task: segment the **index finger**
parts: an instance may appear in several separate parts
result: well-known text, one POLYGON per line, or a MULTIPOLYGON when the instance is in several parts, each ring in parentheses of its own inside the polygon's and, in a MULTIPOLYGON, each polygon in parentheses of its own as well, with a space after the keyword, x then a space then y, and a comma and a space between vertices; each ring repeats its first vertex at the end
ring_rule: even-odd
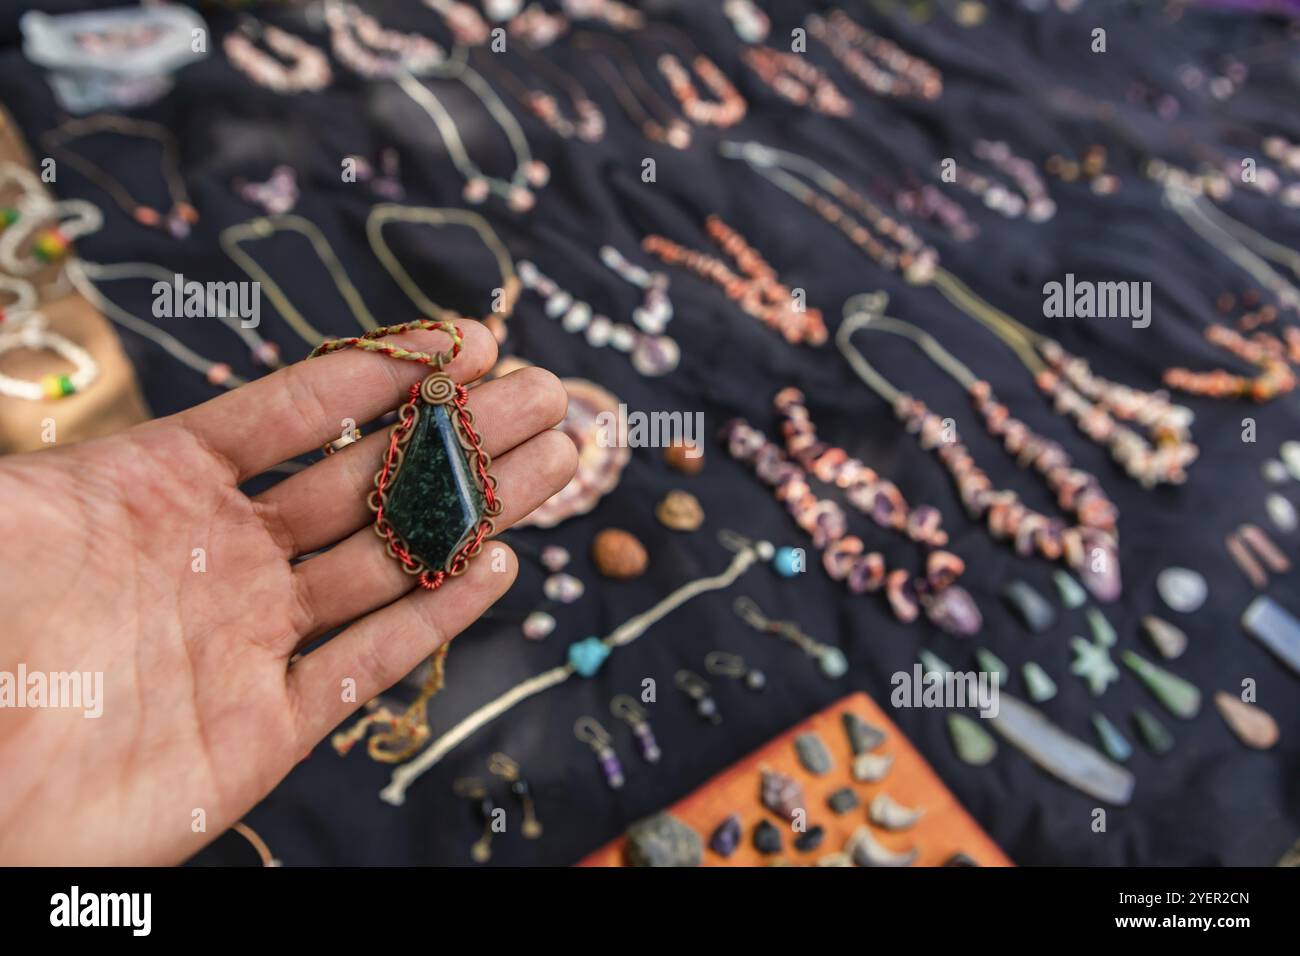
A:
MULTIPOLYGON (((356 349, 345 349, 291 365, 177 415, 175 420, 198 437, 206 447, 230 463, 240 483, 272 466, 340 437, 346 419, 361 424, 372 420, 404 403, 411 386, 429 374, 432 367, 415 361, 404 361, 356 349)), ((464 342, 460 354, 445 366, 446 373, 457 383, 471 382, 485 374, 496 363, 497 347, 493 335, 477 320, 457 319, 464 342)), ((412 350, 432 353, 448 349, 451 336, 441 331, 414 330, 382 339, 412 350)))

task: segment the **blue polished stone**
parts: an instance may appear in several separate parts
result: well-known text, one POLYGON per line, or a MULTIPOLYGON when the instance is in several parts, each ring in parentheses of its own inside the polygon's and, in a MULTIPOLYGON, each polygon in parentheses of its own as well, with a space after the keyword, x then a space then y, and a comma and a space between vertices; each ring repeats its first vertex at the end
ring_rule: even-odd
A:
POLYGON ((568 649, 568 661, 580 676, 590 678, 596 674, 610 653, 610 648, 598 638, 593 636, 571 644, 568 649))

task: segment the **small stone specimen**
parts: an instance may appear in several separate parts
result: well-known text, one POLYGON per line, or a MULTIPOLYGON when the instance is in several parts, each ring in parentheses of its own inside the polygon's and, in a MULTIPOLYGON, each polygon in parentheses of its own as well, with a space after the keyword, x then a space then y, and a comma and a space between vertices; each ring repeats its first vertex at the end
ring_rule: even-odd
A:
POLYGON ((1087 599, 1087 594, 1083 588, 1072 575, 1065 571, 1057 569, 1053 574, 1053 578, 1063 605, 1068 609, 1076 609, 1084 604, 1087 599))
POLYGON ((1142 708, 1138 708, 1133 715, 1134 722, 1143 741, 1150 750, 1158 756, 1162 756, 1170 752, 1174 746, 1174 739, 1170 733, 1158 719, 1148 711, 1142 708))
POLYGON ((1300 481, 1300 441, 1291 440, 1283 443, 1280 449, 1280 456, 1286 469, 1293 478, 1300 481))
POLYGON ((830 754, 825 744, 815 732, 806 732, 796 736, 794 743, 798 758, 804 769, 814 776, 820 776, 830 772, 833 766, 830 754))
POLYGON ((1132 748, 1128 741, 1109 719, 1100 713, 1094 713, 1091 718, 1093 726, 1102 744, 1103 748, 1112 759, 1121 762, 1125 761, 1132 755, 1132 748))
POLYGON ((541 611, 535 611, 526 616, 522 626, 523 635, 530 640, 539 640, 543 639, 553 632, 556 626, 556 620, 552 615, 541 611))
POLYGON ((978 862, 964 852, 958 851, 948 858, 943 864, 944 867, 979 867, 978 862))
POLYGON ((1002 594, 1004 598, 1017 613, 1026 627, 1033 633, 1037 634, 1045 632, 1055 623, 1056 614, 1050 603, 1036 590, 1026 582, 1017 580, 1009 583, 1003 590, 1002 594))
POLYGON ((1180 628, 1154 615, 1144 615, 1141 621, 1144 632, 1161 657, 1167 660, 1176 659, 1184 653, 1188 644, 1188 638, 1180 628))
POLYGON ((851 867, 854 865, 852 857, 849 854, 842 851, 837 852, 824 855, 817 860, 816 865, 819 867, 851 867))
POLYGON ((645 572, 648 562, 646 550, 639 540, 629 532, 611 527, 600 532, 593 539, 593 559, 600 573, 607 577, 620 580, 632 579, 645 572))
POLYGON ((794 844, 795 849, 801 853, 811 852, 819 848, 823 841, 825 834, 824 828, 819 825, 814 825, 804 832, 795 837, 794 844))
POLYGON ((1010 677, 1010 671, 1008 667, 996 654, 985 648, 979 648, 976 652, 976 659, 981 671, 989 673, 995 676, 1000 687, 1007 687, 1010 677))
POLYGON ((694 495, 682 490, 675 490, 669 492, 659 503, 656 508, 656 517, 664 526, 672 530, 691 532, 696 530, 703 524, 705 515, 701 505, 694 495))
POLYGON ((1097 608, 1093 607, 1086 610, 1086 616, 1095 641, 1107 648, 1115 646, 1118 639, 1116 631, 1104 614, 1097 608))
POLYGON ((1255 749, 1268 749, 1274 746, 1279 738, 1279 728, 1274 718, 1261 708, 1254 704, 1246 703, 1236 696, 1220 691, 1214 696, 1216 708, 1227 725, 1245 745, 1255 749))
POLYGON ((764 818, 756 826, 752 837, 754 848, 764 855, 774 855, 782 851, 782 836, 780 830, 772 823, 764 818))
POLYGON ((793 777, 770 770, 763 770, 761 782, 761 800, 764 806, 777 815, 787 820, 793 821, 797 811, 806 807, 802 788, 793 777))
POLYGON ((855 756, 874 750, 884 743, 886 736, 885 732, 876 727, 852 712, 845 711, 841 717, 853 752, 855 756))
POLYGON ((1035 662, 1029 661, 1022 666, 1022 675, 1030 698, 1035 702, 1043 702, 1056 696, 1058 689, 1055 683, 1042 667, 1035 662))
POLYGON ((683 474, 690 475, 696 475, 703 469, 705 461, 703 449, 696 445, 689 445, 685 443, 674 443, 665 448, 663 454, 665 462, 673 469, 683 474))
POLYGON ((846 845, 846 850, 851 856, 856 864, 863 867, 883 867, 908 866, 915 862, 920 853, 914 848, 904 852, 894 852, 881 845, 875 840, 867 826, 862 826, 855 831, 846 845))
POLYGON ((1261 464, 1261 473, 1265 480, 1272 484, 1282 484, 1290 480, 1290 476, 1286 466, 1282 461, 1275 459, 1268 459, 1261 464))
POLYGON ((853 761, 852 768, 852 773, 855 780, 866 782, 876 782, 882 779, 889 773, 894 759, 892 755, 884 754, 863 753, 856 756, 853 761))
POLYGON ((1071 673, 1083 679, 1094 696, 1100 696, 1119 676, 1119 671, 1110 656, 1108 647, 1098 643, 1091 643, 1078 636, 1071 638, 1071 647, 1076 657, 1071 666, 1071 673))
POLYGON ((957 754, 962 761, 972 766, 981 766, 990 762, 997 753, 997 744, 991 735, 970 718, 958 713, 949 713, 947 717, 947 725, 957 754))
POLYGON ((1140 679, 1158 700, 1175 716, 1190 719, 1200 711, 1201 693, 1196 686, 1149 661, 1132 651, 1125 651, 1122 655, 1123 662, 1137 674, 1140 679))
POLYGON ((953 668, 945 661, 932 652, 925 649, 918 650, 918 658, 926 672, 941 675, 945 675, 952 672, 953 668))
POLYGON ((561 571, 570 561, 570 555, 568 550, 558 545, 547 545, 542 548, 540 555, 540 561, 545 568, 553 573, 561 571))
POLYGON ((692 829, 670 814, 663 812, 636 823, 627 830, 626 854, 629 865, 639 867, 691 867, 700 865, 702 857, 702 846, 700 838, 692 829))
POLYGON ((1208 594, 1208 586, 1203 576, 1192 570, 1180 567, 1171 567, 1161 571, 1157 577, 1157 590, 1161 598, 1172 610, 1182 613, 1192 613, 1202 606, 1208 594))
POLYGON ((731 856, 738 847, 743 835, 740 814, 733 813, 723 820, 713 833, 709 841, 709 848, 714 852, 725 858, 731 856))
POLYGON ((1252 601, 1243 614, 1241 621, 1244 629, 1294 671, 1300 675, 1300 622, 1288 611, 1269 597, 1259 596, 1252 601))
POLYGON ((855 792, 849 787, 844 787, 832 793, 827 799, 828 806, 836 815, 841 815, 854 809, 860 805, 859 799, 855 792))
POLYGON ((580 598, 585 591, 585 587, 580 579, 566 573, 556 573, 547 577, 543 584, 543 591, 547 599, 562 604, 571 604, 580 598))
POLYGON ((1272 493, 1267 496, 1265 503, 1267 513, 1274 526, 1283 533, 1290 533, 1295 531, 1300 522, 1295 506, 1288 499, 1277 493, 1272 493))
POLYGON ((912 827, 924 814, 924 809, 906 807, 898 803, 886 794, 882 792, 875 797, 869 807, 868 816, 871 822, 886 830, 899 831, 912 827))

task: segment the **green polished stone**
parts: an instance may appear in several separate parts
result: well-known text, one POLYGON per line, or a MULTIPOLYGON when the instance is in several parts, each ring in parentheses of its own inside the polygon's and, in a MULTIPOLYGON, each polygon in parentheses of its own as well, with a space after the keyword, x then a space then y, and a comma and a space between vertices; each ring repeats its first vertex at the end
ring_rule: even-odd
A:
POLYGON ((406 445, 402 464, 388 491, 384 514, 393 530, 403 539, 411 552, 432 570, 442 569, 474 529, 482 515, 485 504, 446 406, 421 404, 419 416, 406 445))
POLYGON ((991 735, 972 719, 957 713, 949 713, 947 717, 947 725, 956 753, 963 762, 973 766, 981 766, 990 762, 997 753, 997 745, 991 735))
POLYGON ((1022 673, 1030 698, 1035 702, 1043 702, 1051 699, 1056 696, 1058 690, 1056 684, 1043 668, 1035 662, 1029 661, 1022 666, 1022 673))
POLYGON ((1201 693, 1195 685, 1149 661, 1132 651, 1125 651, 1122 656, 1124 663, 1132 669, 1157 699, 1174 715, 1186 719, 1192 718, 1200 711, 1201 693))
POLYGON ((980 647, 976 652, 976 659, 981 671, 993 674, 997 679, 1000 686, 1004 687, 1008 685, 1010 677, 1010 671, 1006 663, 990 650, 980 647))
POLYGON ((1173 736, 1155 716, 1143 708, 1137 708, 1132 716, 1140 736, 1149 749, 1158 756, 1165 755, 1173 749, 1175 742, 1173 736))

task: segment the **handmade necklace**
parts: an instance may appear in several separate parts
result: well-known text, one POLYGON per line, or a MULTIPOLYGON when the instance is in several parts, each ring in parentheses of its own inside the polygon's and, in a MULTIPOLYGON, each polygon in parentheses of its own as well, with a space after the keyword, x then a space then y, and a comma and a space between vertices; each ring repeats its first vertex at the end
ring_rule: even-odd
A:
POLYGON ((840 649, 819 642, 802 631, 796 622, 789 620, 776 620, 768 618, 751 598, 742 596, 735 599, 732 610, 751 628, 775 636, 792 644, 817 661, 822 674, 832 680, 846 675, 848 668, 847 659, 840 649))
POLYGON ((1144 487, 1185 481, 1187 466, 1197 458, 1197 447, 1188 440, 1192 414, 1188 409, 1172 404, 1165 392, 1145 392, 1111 382, 1094 375, 1085 361, 1067 352, 1059 343, 1024 326, 979 297, 955 276, 939 266, 937 252, 914 233, 818 164, 800 156, 754 143, 723 143, 720 148, 724 156, 741 159, 779 188, 789 193, 837 228, 883 268, 900 271, 908 283, 933 286, 953 304, 1001 339, 1034 377, 1035 384, 1051 400, 1055 411, 1073 418, 1085 436, 1108 449, 1113 459, 1144 487), (859 221, 840 204, 794 175, 796 171, 867 220, 859 221), (1120 421, 1137 423, 1147 432, 1151 442, 1120 421))
POLYGON ((1016 218, 1023 214, 1033 223, 1043 223, 1055 215, 1056 207, 1032 162, 1013 154, 1006 142, 982 140, 974 141, 972 148, 973 155, 1009 178, 1014 185, 1010 188, 992 178, 964 165, 959 165, 955 172, 957 185, 980 198, 987 207, 1009 218, 1016 218))
POLYGON ((393 222, 428 225, 437 228, 453 225, 466 226, 473 230, 494 258, 501 281, 500 289, 502 293, 499 306, 481 319, 500 344, 505 338, 505 324, 514 311, 522 287, 513 261, 503 242, 480 215, 464 210, 406 206, 395 204, 381 204, 372 208, 366 222, 367 238, 376 257, 418 310, 430 318, 459 320, 461 317, 432 301, 419 287, 395 256, 383 236, 384 227, 393 222))
MULTIPOLYGON (((153 342, 183 364, 204 376, 210 384, 228 389, 233 389, 246 383, 246 380, 234 374, 228 364, 210 361, 187 347, 175 337, 118 306, 99 292, 89 277, 95 270, 105 268, 74 259, 68 263, 66 272, 73 285, 82 296, 113 322, 153 342)), ((115 277, 105 274, 106 279, 115 277)))
MULTIPOLYGON (((657 66, 686 117, 695 125, 725 128, 734 125, 743 119, 747 111, 747 103, 719 66, 696 49, 688 68, 675 52, 665 52, 658 57, 657 66), (692 78, 692 72, 715 98, 712 102, 704 99, 692 78)), ((683 32, 659 24, 655 32, 676 37, 678 43, 688 48, 691 42, 683 32)))
POLYGON ((520 261, 518 265, 519 276, 524 288, 535 293, 544 300, 544 311, 547 317, 556 320, 567 333, 584 335, 589 345, 598 348, 607 346, 627 354, 637 372, 648 377, 662 376, 675 369, 680 358, 680 349, 676 342, 666 335, 648 333, 628 324, 615 322, 605 315, 595 313, 589 303, 577 299, 544 274, 530 261, 520 261))
POLYGON ((551 14, 539 3, 531 3, 511 19, 507 28, 510 36, 522 40, 524 44, 534 49, 542 49, 553 43, 569 29, 570 25, 563 13, 551 14))
POLYGON ((606 245, 599 250, 600 261, 623 280, 644 291, 644 303, 633 311, 633 323, 649 336, 662 334, 673 317, 674 309, 667 292, 670 280, 665 272, 652 272, 630 262, 614 246, 606 245))
POLYGON ((825 17, 811 13, 804 22, 810 36, 823 43, 851 76, 872 93, 901 98, 918 97, 928 100, 938 99, 943 89, 941 72, 921 58, 908 53, 896 44, 864 28, 841 10, 833 10, 825 17))
POLYGON ((892 191, 892 198, 896 209, 902 213, 920 220, 934 223, 944 230, 950 238, 957 242, 967 242, 979 236, 979 229, 958 202, 952 199, 932 183, 917 183, 909 175, 909 183, 892 191))
POLYGON ((175 238, 185 238, 200 217, 191 202, 180 169, 178 146, 174 135, 160 124, 108 114, 101 114, 81 119, 71 120, 43 134, 42 141, 53 156, 66 163, 106 191, 122 209, 142 225, 165 229, 175 238), (137 202, 118 179, 93 162, 68 148, 69 141, 100 133, 156 140, 162 150, 161 170, 172 204, 170 210, 164 214, 153 208, 137 202))
POLYGON ((783 98, 799 106, 807 106, 819 113, 840 117, 852 115, 853 103, 844 96, 824 72, 801 55, 764 46, 750 46, 741 51, 742 59, 759 77, 762 82, 783 98))
MULTIPOLYGON (((452 380, 443 369, 462 351, 463 332, 453 322, 424 319, 373 329, 361 336, 326 341, 313 349, 310 358, 351 347, 429 366, 431 370, 422 382, 410 387, 407 402, 398 408, 386 450, 366 501, 375 515, 374 530, 384 540, 388 554, 426 590, 437 590, 449 579, 463 574, 495 529, 495 520, 503 511, 489 457, 474 426, 473 414, 468 408, 468 389, 452 380), (384 337, 416 329, 440 331, 451 337, 451 348, 435 354, 415 351, 384 341, 384 337)), ((428 737, 427 704, 444 684, 444 665, 448 644, 443 644, 430 659, 429 674, 415 702, 402 715, 387 720, 389 730, 372 738, 369 745, 372 756, 394 762, 411 755, 428 737)))
POLYGON ((99 366, 88 351, 61 335, 49 330, 45 317, 40 313, 29 313, 16 323, 10 318, 0 328, 0 354, 21 349, 48 350, 74 366, 74 371, 69 374, 46 374, 36 383, 0 373, 0 395, 31 401, 63 398, 83 391, 93 383, 99 374, 99 366))
POLYGON ((1275 337, 1260 332, 1250 340, 1224 324, 1213 323, 1204 330, 1204 337, 1209 343, 1260 369, 1260 373, 1252 378, 1219 369, 1209 372, 1196 372, 1180 367, 1167 369, 1163 376, 1163 382, 1171 388, 1197 395, 1218 399, 1249 398, 1261 404, 1295 389, 1298 380, 1289 363, 1300 362, 1300 330, 1288 329, 1290 336, 1289 349, 1275 337))
POLYGON ((587 32, 575 33, 574 42, 577 47, 598 52, 588 60, 602 76, 619 101, 627 117, 639 126, 644 136, 652 141, 663 143, 678 149, 688 149, 692 140, 691 127, 654 91, 625 47, 609 38, 587 32))
POLYGON ((485 43, 489 36, 489 26, 474 6, 457 0, 422 0, 425 6, 441 15, 451 32, 456 45, 475 46, 485 43))
POLYGON ((300 216, 290 214, 257 218, 227 228, 219 234, 219 243, 228 256, 248 275, 258 283, 280 313, 300 337, 310 345, 317 346, 326 338, 294 306, 277 283, 239 244, 250 240, 265 240, 282 231, 295 232, 308 239, 315 253, 326 268, 357 322, 366 330, 375 330, 377 324, 323 233, 311 222, 300 216))
POLYGON ((246 16, 242 18, 237 30, 227 34, 223 39, 223 48, 231 64, 256 84, 280 94, 292 94, 318 91, 327 87, 333 78, 328 59, 323 52, 300 38, 276 27, 246 16), (288 66, 259 49, 255 44, 260 39, 275 56, 289 62, 288 66))
POLYGON ((426 112, 437 128, 457 169, 465 180, 463 196, 470 204, 480 204, 493 194, 505 199, 513 211, 522 213, 531 210, 535 203, 534 189, 541 189, 549 179, 549 171, 545 164, 533 158, 526 137, 513 116, 483 77, 466 64, 460 63, 455 74, 447 74, 442 78, 458 80, 476 96, 507 137, 516 158, 516 169, 508 180, 489 176, 472 160, 461 137, 455 120, 438 98, 424 85, 408 74, 398 74, 397 85, 426 112))
MULTIPOLYGON (((212 288, 205 287, 204 317, 215 317, 240 338, 249 349, 251 359, 255 364, 274 369, 283 367, 278 346, 273 342, 264 339, 255 328, 245 327, 240 316, 232 314, 228 303, 218 302, 212 288)), ((78 260, 79 267, 88 278, 96 282, 110 281, 134 278, 151 280, 155 287, 161 282, 170 287, 177 282, 177 273, 154 263, 144 262, 130 262, 105 265, 78 260)))
POLYGON ((368 78, 391 78, 402 71, 417 75, 432 69, 444 61, 445 54, 441 47, 426 37, 416 34, 405 34, 383 28, 378 21, 350 3, 331 0, 325 7, 325 21, 330 31, 331 48, 336 58, 354 72, 368 78))
POLYGON ((589 637, 569 645, 566 663, 542 672, 516 685, 471 713, 433 742, 413 760, 393 770, 389 783, 380 794, 381 799, 392 805, 401 805, 410 786, 467 738, 520 703, 568 680, 575 675, 590 678, 596 675, 612 651, 634 642, 670 613, 700 595, 728 588, 757 563, 771 559, 776 549, 766 541, 750 541, 725 530, 718 538, 734 555, 727 568, 717 575, 699 578, 682 585, 647 610, 625 621, 603 638, 589 637))
POLYGON ((1044 169, 1046 173, 1068 183, 1079 181, 1087 182, 1092 192, 1096 195, 1102 196, 1114 194, 1120 188, 1120 180, 1116 175, 1107 171, 1107 151, 1104 146, 1093 144, 1084 153, 1082 160, 1071 160, 1060 154, 1053 154, 1044 162, 1044 169))
POLYGON ((514 75, 504 65, 497 68, 494 62, 495 55, 484 51, 480 56, 480 60, 496 69, 500 81, 522 105, 553 132, 565 139, 576 137, 585 142, 598 142, 603 138, 605 127, 604 115, 598 106, 575 79, 551 64, 544 58, 528 51, 526 46, 520 45, 517 49, 522 59, 527 60, 533 72, 548 72, 554 82, 565 89, 572 105, 572 117, 563 114, 556 97, 540 89, 532 89, 514 75))
POLYGON ((97 232, 104 222, 101 211, 88 201, 75 199, 52 201, 41 196, 19 201, 20 214, 0 233, 0 269, 14 276, 30 275, 51 264, 67 257, 75 239, 97 232))
POLYGON ((827 335, 820 311, 812 308, 803 308, 796 302, 790 289, 781 283, 774 269, 734 230, 715 215, 706 220, 706 232, 737 265, 744 277, 737 274, 721 260, 708 254, 684 247, 660 235, 652 234, 643 238, 642 247, 647 254, 657 256, 669 265, 679 265, 723 288, 727 296, 749 315, 777 331, 791 344, 805 343, 817 346, 825 343, 827 335))
POLYGON ((1147 164, 1147 175, 1162 185, 1164 203, 1178 215, 1190 228, 1251 276, 1261 286, 1273 295, 1281 307, 1300 312, 1300 290, 1272 268, 1267 259, 1287 266, 1300 277, 1300 254, 1262 236, 1219 210, 1206 200, 1206 186, 1186 172, 1157 160, 1147 164))
POLYGON ((818 498, 811 488, 808 473, 779 447, 742 419, 736 419, 724 426, 723 437, 733 458, 752 467, 758 478, 773 488, 775 497, 784 504, 796 523, 810 536, 813 546, 822 552, 822 565, 832 580, 843 581, 853 594, 865 594, 883 589, 893 615, 904 624, 913 622, 923 608, 931 622, 949 634, 968 636, 979 630, 983 619, 968 592, 953 583, 963 568, 961 560, 946 552, 934 551, 928 556, 925 576, 914 579, 905 569, 889 569, 883 556, 879 551, 866 552, 863 540, 847 533, 847 519, 841 507, 833 501, 818 498))
POLYGON ((1037 553, 1050 560, 1064 559, 1099 601, 1115 601, 1121 592, 1116 535, 1118 512, 1094 476, 1075 467, 1061 445, 1039 436, 998 402, 988 383, 977 378, 930 335, 910 324, 883 315, 889 298, 883 293, 856 296, 845 303, 845 316, 836 336, 837 345, 859 377, 888 404, 923 448, 934 452, 952 476, 963 504, 972 519, 984 518, 993 537, 1011 539, 1019 555, 1037 553), (944 418, 884 378, 852 343, 853 333, 865 329, 893 333, 912 340, 941 369, 965 387, 989 434, 1000 441, 1021 467, 1032 467, 1055 496, 1062 510, 1073 513, 1079 523, 1071 528, 1024 505, 1013 491, 997 489, 944 418))

